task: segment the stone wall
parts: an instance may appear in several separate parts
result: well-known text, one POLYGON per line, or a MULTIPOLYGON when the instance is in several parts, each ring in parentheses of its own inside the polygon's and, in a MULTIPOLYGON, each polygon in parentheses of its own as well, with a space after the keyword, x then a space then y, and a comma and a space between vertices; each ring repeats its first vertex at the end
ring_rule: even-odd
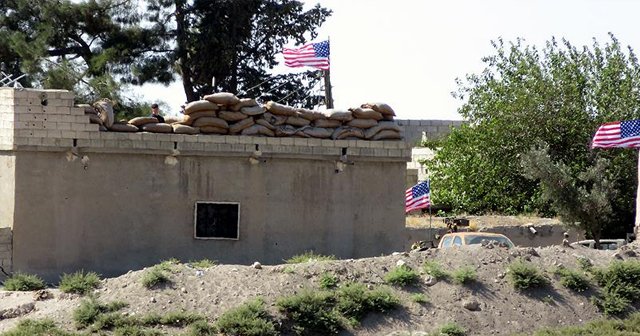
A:
POLYGON ((460 120, 403 120, 399 119, 396 120, 402 131, 403 138, 406 143, 413 147, 414 146, 421 141, 423 131, 428 139, 438 139, 450 133, 451 127, 459 127, 464 122, 460 120))
POLYGON ((0 266, 7 272, 12 272, 12 233, 11 228, 6 227, 4 228, 0 228, 0 266))

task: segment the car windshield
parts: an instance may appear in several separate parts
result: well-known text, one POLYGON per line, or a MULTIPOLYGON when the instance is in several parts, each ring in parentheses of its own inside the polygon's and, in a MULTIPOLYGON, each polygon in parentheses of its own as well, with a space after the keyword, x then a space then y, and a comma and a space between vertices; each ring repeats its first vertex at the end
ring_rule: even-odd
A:
POLYGON ((479 244, 480 244, 484 241, 494 241, 501 245, 508 246, 506 247, 512 248, 513 244, 505 237, 496 236, 474 235, 466 235, 464 237, 466 245, 479 244))

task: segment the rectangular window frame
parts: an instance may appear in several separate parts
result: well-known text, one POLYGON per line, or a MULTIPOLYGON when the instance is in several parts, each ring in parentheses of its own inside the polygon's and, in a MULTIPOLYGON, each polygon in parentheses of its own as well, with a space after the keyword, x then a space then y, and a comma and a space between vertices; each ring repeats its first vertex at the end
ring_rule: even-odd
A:
POLYGON ((240 202, 229 202, 207 201, 196 201, 194 208, 194 215, 193 234, 193 238, 197 240, 227 240, 236 241, 240 240, 240 223, 241 211, 240 202), (197 237, 197 216, 198 204, 234 204, 238 206, 237 227, 236 238, 218 237, 197 237))

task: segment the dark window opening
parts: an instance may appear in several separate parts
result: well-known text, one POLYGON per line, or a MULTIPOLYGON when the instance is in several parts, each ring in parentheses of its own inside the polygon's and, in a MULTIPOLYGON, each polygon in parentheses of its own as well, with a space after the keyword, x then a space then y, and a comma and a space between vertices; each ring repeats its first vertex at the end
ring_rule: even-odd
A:
POLYGON ((239 203, 219 203, 197 202, 195 212, 195 238, 206 239, 239 239, 239 203))

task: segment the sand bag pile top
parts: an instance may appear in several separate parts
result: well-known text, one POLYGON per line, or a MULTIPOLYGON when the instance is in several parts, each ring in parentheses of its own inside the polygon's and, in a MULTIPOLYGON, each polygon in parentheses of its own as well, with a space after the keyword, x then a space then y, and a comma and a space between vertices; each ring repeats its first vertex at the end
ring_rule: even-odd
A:
POLYGON ((113 122, 113 108, 108 100, 102 100, 91 106, 85 107, 85 113, 89 114, 91 122, 99 123, 102 130, 122 132, 135 132, 142 131, 158 133, 196 134, 241 135, 277 137, 295 137, 329 139, 394 140, 402 139, 399 127, 394 120, 395 112, 389 105, 382 103, 366 103, 358 107, 344 110, 338 109, 330 109, 323 112, 289 106, 270 101, 263 105, 250 98, 239 98, 231 93, 222 92, 208 95, 201 100, 191 102, 186 105, 183 118, 165 117, 165 123, 159 123, 155 117, 137 117, 126 122, 113 122))

